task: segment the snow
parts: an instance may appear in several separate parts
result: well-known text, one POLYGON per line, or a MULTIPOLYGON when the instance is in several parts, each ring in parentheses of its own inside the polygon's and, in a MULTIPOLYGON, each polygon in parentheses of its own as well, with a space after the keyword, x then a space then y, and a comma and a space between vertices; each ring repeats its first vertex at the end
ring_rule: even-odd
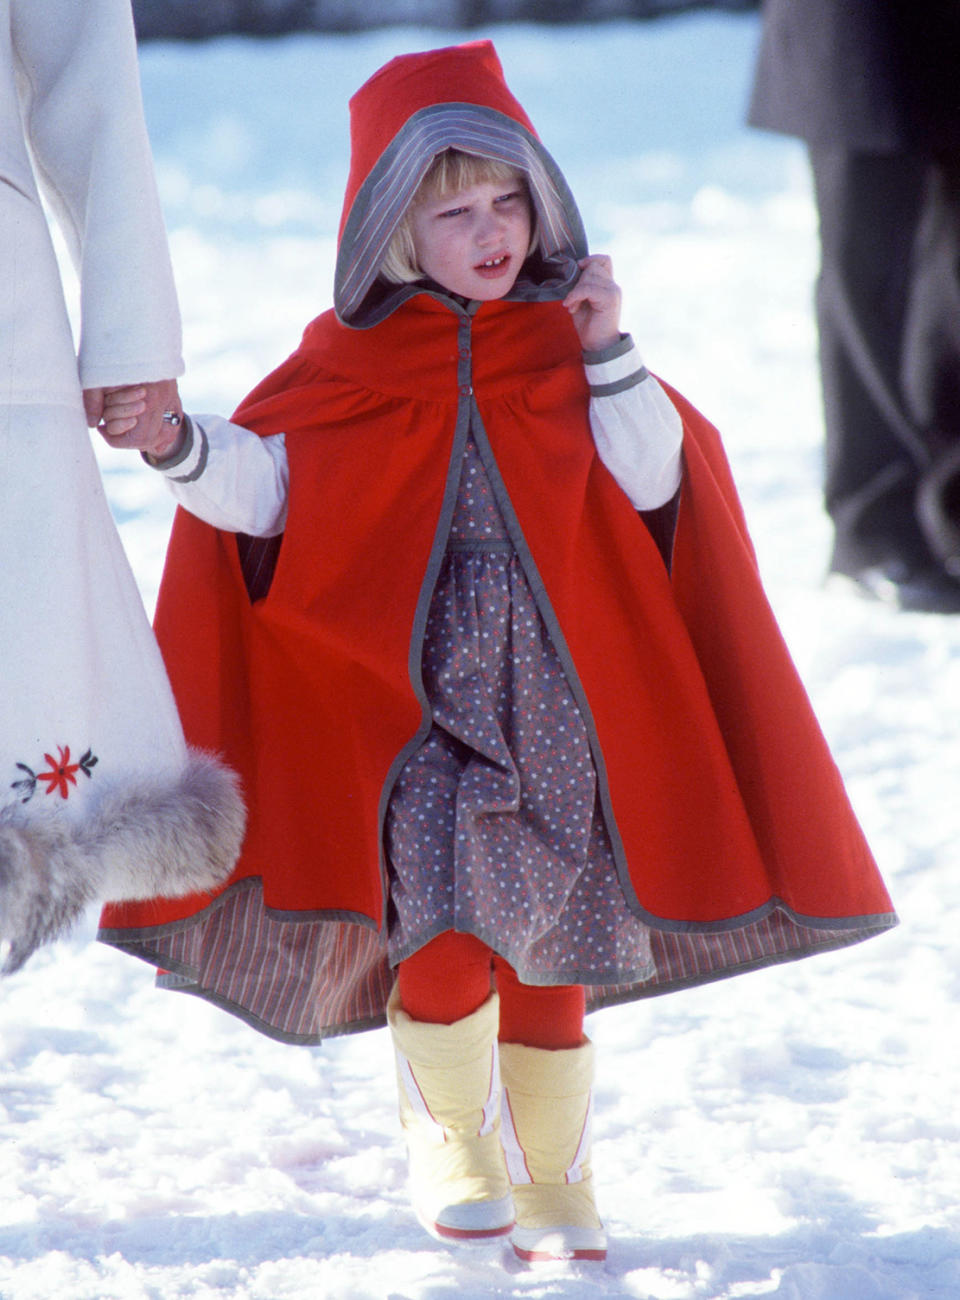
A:
MULTIPOLYGON (((497 1247, 457 1253, 438 1246, 419 1229, 407 1204, 389 1042, 383 1030, 309 1049, 277 1045, 207 1004, 154 990, 149 968, 92 941, 94 917, 73 938, 42 952, 0 989, 0 1295, 3 1300, 208 1300, 642 1297, 664 1300, 903 1300, 960 1296, 960 1119, 957 1112, 960 874, 957 869, 960 703, 960 621, 895 613, 822 583, 830 537, 819 497, 821 425, 810 302, 817 235, 802 147, 742 127, 757 26, 753 16, 703 15, 653 23, 493 30, 509 78, 579 195, 594 247, 611 250, 624 289, 627 319, 651 367, 682 389, 723 429, 775 608, 903 919, 899 930, 857 948, 595 1015, 588 1026, 599 1047, 594 1161, 611 1245, 606 1267, 522 1269, 497 1247)), ((346 96, 393 53, 455 40, 446 32, 408 30, 143 50, 144 89, 185 316, 188 408, 225 411, 295 346, 304 323, 329 303, 332 253, 346 168, 346 96)), ((162 487, 138 460, 98 451, 119 525, 149 607, 154 600, 172 508, 162 487)))

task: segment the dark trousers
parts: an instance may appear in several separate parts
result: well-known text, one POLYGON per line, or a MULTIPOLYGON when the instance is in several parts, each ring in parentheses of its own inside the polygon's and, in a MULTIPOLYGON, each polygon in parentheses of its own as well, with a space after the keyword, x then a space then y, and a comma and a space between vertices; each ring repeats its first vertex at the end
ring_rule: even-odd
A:
POLYGON ((918 480, 939 454, 960 444, 960 166, 946 166, 908 155, 855 153, 839 147, 810 147, 820 225, 821 263, 816 299, 826 431, 825 498, 836 531, 832 568, 849 573, 875 563, 902 561, 909 568, 928 566, 933 560, 916 514, 918 480))

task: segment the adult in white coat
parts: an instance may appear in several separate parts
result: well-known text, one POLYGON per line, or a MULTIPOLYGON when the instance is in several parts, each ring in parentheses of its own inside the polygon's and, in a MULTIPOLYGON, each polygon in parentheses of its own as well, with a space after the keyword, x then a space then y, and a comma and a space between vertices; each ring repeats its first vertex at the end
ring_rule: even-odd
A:
POLYGON ((106 387, 143 382, 151 405, 162 404, 182 368, 178 309, 144 122, 130 0, 0 0, 0 464, 0 674, 0 955, 7 971, 19 967, 36 945, 63 932, 92 899, 186 894, 210 888, 228 875, 242 836, 243 810, 232 776, 210 757, 187 750, 160 656, 105 499, 83 406, 95 424, 106 387), (59 225, 79 276, 81 312, 79 352, 75 349, 41 191, 59 225))

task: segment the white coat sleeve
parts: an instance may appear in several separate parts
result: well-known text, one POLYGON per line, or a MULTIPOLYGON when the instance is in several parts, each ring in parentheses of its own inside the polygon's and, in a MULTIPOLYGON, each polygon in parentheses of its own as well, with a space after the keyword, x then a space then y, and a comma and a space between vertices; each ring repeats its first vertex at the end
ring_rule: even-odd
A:
POLYGON ((172 378, 183 372, 180 318, 143 111, 130 0, 11 0, 10 17, 24 127, 40 184, 64 236, 80 280, 80 382, 84 389, 172 378))
POLYGON ((653 510, 665 504, 676 494, 681 482, 682 422, 676 409, 656 379, 647 371, 631 338, 625 335, 618 343, 602 352, 584 354, 584 363, 590 391, 589 412, 591 428, 599 456, 637 510, 653 510))
POLYGON ((144 459, 164 475, 176 500, 186 509, 212 526, 228 531, 263 537, 275 536, 285 530, 289 475, 284 434, 262 437, 215 414, 188 417, 183 445, 175 456, 158 461, 146 455, 144 459))

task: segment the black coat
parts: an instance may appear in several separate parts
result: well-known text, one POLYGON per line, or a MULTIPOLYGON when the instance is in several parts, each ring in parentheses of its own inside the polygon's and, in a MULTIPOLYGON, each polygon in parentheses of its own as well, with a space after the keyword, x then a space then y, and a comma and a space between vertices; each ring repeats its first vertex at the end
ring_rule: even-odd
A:
POLYGON ((749 117, 750 124, 796 135, 815 145, 843 145, 852 149, 883 152, 910 151, 956 159, 960 146, 960 4, 955 0, 764 0, 763 28, 749 117))

